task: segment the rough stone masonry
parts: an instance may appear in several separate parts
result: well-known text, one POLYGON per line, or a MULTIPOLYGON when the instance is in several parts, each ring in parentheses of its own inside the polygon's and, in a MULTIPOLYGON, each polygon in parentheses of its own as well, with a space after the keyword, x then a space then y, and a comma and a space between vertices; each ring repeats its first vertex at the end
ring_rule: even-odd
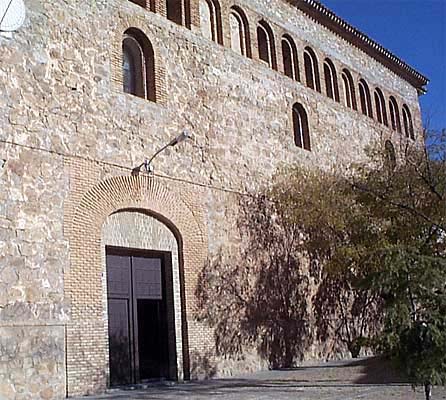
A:
MULTIPOLYGON (((376 120, 374 87, 382 89, 390 125, 389 97, 395 97, 403 126, 403 104, 411 111, 416 143, 422 143, 419 100, 426 79, 312 0, 289 2, 282 0, 205 1, 187 0, 174 2, 113 0, 107 1, 25 0, 27 16, 25 24, 10 36, 0 35, 0 399, 58 399, 70 396, 104 392, 110 381, 109 322, 107 288, 106 245, 165 253, 169 257, 173 294, 168 305, 170 368, 173 379, 204 377, 210 368, 217 376, 267 368, 266 361, 252 348, 237 357, 216 356, 212 328, 197 320, 196 290, 198 276, 206 262, 221 250, 237 252, 240 244, 236 223, 239 198, 268 186, 279 166, 293 163, 330 170, 347 170, 351 163, 364 159, 367 145, 381 145, 390 139, 397 150, 411 139, 376 120), (123 35, 130 27, 144 34, 153 48, 156 102, 123 92, 123 35), (156 159, 154 176, 132 175, 132 169, 186 128, 193 133, 193 140, 168 149, 156 159), (231 49, 230 15, 234 5, 244 11, 250 58, 231 49), (295 145, 292 110, 295 103, 301 103, 308 116, 311 152, 295 145), (270 26, 277 71, 259 59, 258 26, 261 19, 270 26), (285 34, 292 38, 297 50, 294 61, 299 67, 294 80, 285 75, 281 39, 285 34), (307 87, 304 48, 311 47, 318 62, 321 92, 307 87), (323 65, 328 56, 336 68, 341 98, 339 102, 328 97, 323 65), (341 73, 346 68, 352 75, 358 110, 345 106, 341 73), (358 83, 361 78, 368 82, 372 96, 373 119, 361 113, 358 83), (169 13, 173 3, 183 11, 180 23, 175 23, 169 13), (214 40, 203 26, 213 18, 214 40)), ((321 355, 316 346, 307 358, 321 355)))

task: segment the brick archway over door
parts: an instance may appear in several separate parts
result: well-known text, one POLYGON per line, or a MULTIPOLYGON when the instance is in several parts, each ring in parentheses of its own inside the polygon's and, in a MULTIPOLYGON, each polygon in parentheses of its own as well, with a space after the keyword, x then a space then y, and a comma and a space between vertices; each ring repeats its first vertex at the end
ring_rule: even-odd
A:
MULTIPOLYGON (((180 253, 180 266, 184 288, 183 297, 183 342, 187 337, 187 320, 192 318, 191 313, 196 309, 194 294, 198 272, 204 264, 207 254, 207 240, 203 215, 198 198, 195 205, 190 196, 186 199, 175 191, 167 187, 166 182, 154 177, 140 176, 119 176, 104 180, 86 192, 74 212, 73 219, 69 221, 70 261, 70 268, 65 274, 65 296, 71 308, 71 319, 67 327, 66 349, 67 365, 67 395, 82 395, 102 392, 106 389, 108 368, 108 339, 103 293, 104 276, 101 238, 102 226, 107 217, 118 210, 127 209, 139 209, 157 218, 172 230, 178 240, 180 253)), ((186 364, 188 348, 186 341, 183 345, 186 364)), ((185 369, 187 373, 187 363, 185 369)))

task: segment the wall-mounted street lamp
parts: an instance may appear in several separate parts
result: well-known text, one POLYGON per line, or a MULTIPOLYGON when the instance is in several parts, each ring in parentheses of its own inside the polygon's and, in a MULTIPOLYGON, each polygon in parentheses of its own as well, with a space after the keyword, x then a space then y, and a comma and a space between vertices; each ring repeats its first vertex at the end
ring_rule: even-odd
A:
POLYGON ((147 173, 154 173, 154 168, 152 164, 153 160, 162 152, 169 147, 172 147, 182 142, 187 139, 192 137, 191 133, 185 129, 177 137, 173 139, 167 144, 160 149, 149 159, 144 160, 144 162, 135 168, 133 170, 133 174, 138 174, 143 166, 147 173))

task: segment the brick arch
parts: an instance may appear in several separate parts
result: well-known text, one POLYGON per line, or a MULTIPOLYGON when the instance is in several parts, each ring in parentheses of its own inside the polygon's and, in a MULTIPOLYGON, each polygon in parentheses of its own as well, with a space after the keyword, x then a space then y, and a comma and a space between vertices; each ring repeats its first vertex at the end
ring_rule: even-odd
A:
POLYGON ((198 271, 204 263, 207 255, 207 242, 202 215, 199 208, 190 199, 180 196, 166 186, 160 179, 144 176, 117 176, 101 181, 85 193, 75 210, 70 225, 70 268, 65 274, 65 295, 71 309, 71 319, 67 327, 67 382, 69 395, 81 395, 100 392, 106 389, 108 378, 108 340, 103 293, 104 273, 102 254, 102 227, 108 216, 119 210, 137 209, 153 216, 168 226, 177 238, 180 252, 180 268, 183 275, 183 340, 187 339, 187 320, 191 320, 196 306, 194 295, 198 271))

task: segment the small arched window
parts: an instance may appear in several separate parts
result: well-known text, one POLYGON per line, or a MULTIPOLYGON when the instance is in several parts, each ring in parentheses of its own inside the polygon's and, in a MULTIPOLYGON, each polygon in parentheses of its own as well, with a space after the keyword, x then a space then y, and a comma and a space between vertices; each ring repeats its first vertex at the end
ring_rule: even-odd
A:
POLYGON ((282 38, 282 51, 284 72, 286 76, 287 76, 294 80, 299 81, 299 73, 298 58, 297 49, 295 44, 292 38, 288 35, 284 35, 282 38))
POLYGON ((260 21, 257 27, 258 48, 259 54, 259 58, 266 63, 273 69, 277 70, 277 65, 276 60, 275 49, 274 38, 272 30, 268 24, 264 21, 260 21))
POLYGON ((389 169, 387 170, 393 171, 396 167, 396 155, 394 147, 390 140, 386 140, 385 145, 385 159, 384 159, 386 167, 389 169))
POLYGON ((353 79, 351 74, 347 69, 343 69, 342 73, 342 77, 344 93, 344 100, 345 104, 347 107, 352 109, 357 110, 355 91, 353 79))
POLYGON ((304 61, 306 81, 306 86, 319 92, 321 92, 320 78, 319 73, 318 63, 316 55, 310 47, 306 47, 304 51, 304 61))
POLYGON ((389 109, 390 113, 391 125, 392 129, 400 133, 401 133, 401 124, 398 105, 395 98, 392 96, 390 96, 389 103, 389 109))
POLYGON ((324 62, 324 72, 326 91, 327 96, 335 101, 340 102, 338 83, 336 70, 334 65, 331 60, 327 58, 324 62))
POLYGON ((370 92, 369 87, 365 80, 364 79, 360 79, 358 86, 359 86, 360 102, 361 106, 361 110, 363 114, 371 118, 373 118, 372 104, 370 92))
POLYGON ((405 103, 402 108, 403 117, 404 129, 406 137, 410 138, 415 141, 415 137, 414 132, 412 119, 410 111, 407 105, 405 103))
POLYGON ((230 25, 231 43, 231 48, 238 53, 245 56, 251 58, 251 53, 250 38, 248 21, 244 12, 237 6, 232 6, 230 12, 229 21, 230 25))
POLYGON ((199 0, 200 21, 200 25, 202 34, 208 39, 218 43, 222 44, 221 16, 220 6, 217 0, 199 0))
POLYGON ((296 146, 302 148, 306 150, 311 151, 310 137, 309 132, 308 116, 303 106, 299 103, 294 103, 292 111, 293 119, 294 141, 296 146))
POLYGON ((135 28, 130 28, 125 32, 122 43, 123 61, 123 92, 154 101, 156 100, 155 91, 154 53, 151 43, 141 31, 135 28))
POLYGON ((387 118, 386 107, 384 97, 382 91, 378 88, 376 88, 374 93, 375 103, 376 115, 378 122, 385 125, 386 126, 388 126, 388 122, 387 118))

